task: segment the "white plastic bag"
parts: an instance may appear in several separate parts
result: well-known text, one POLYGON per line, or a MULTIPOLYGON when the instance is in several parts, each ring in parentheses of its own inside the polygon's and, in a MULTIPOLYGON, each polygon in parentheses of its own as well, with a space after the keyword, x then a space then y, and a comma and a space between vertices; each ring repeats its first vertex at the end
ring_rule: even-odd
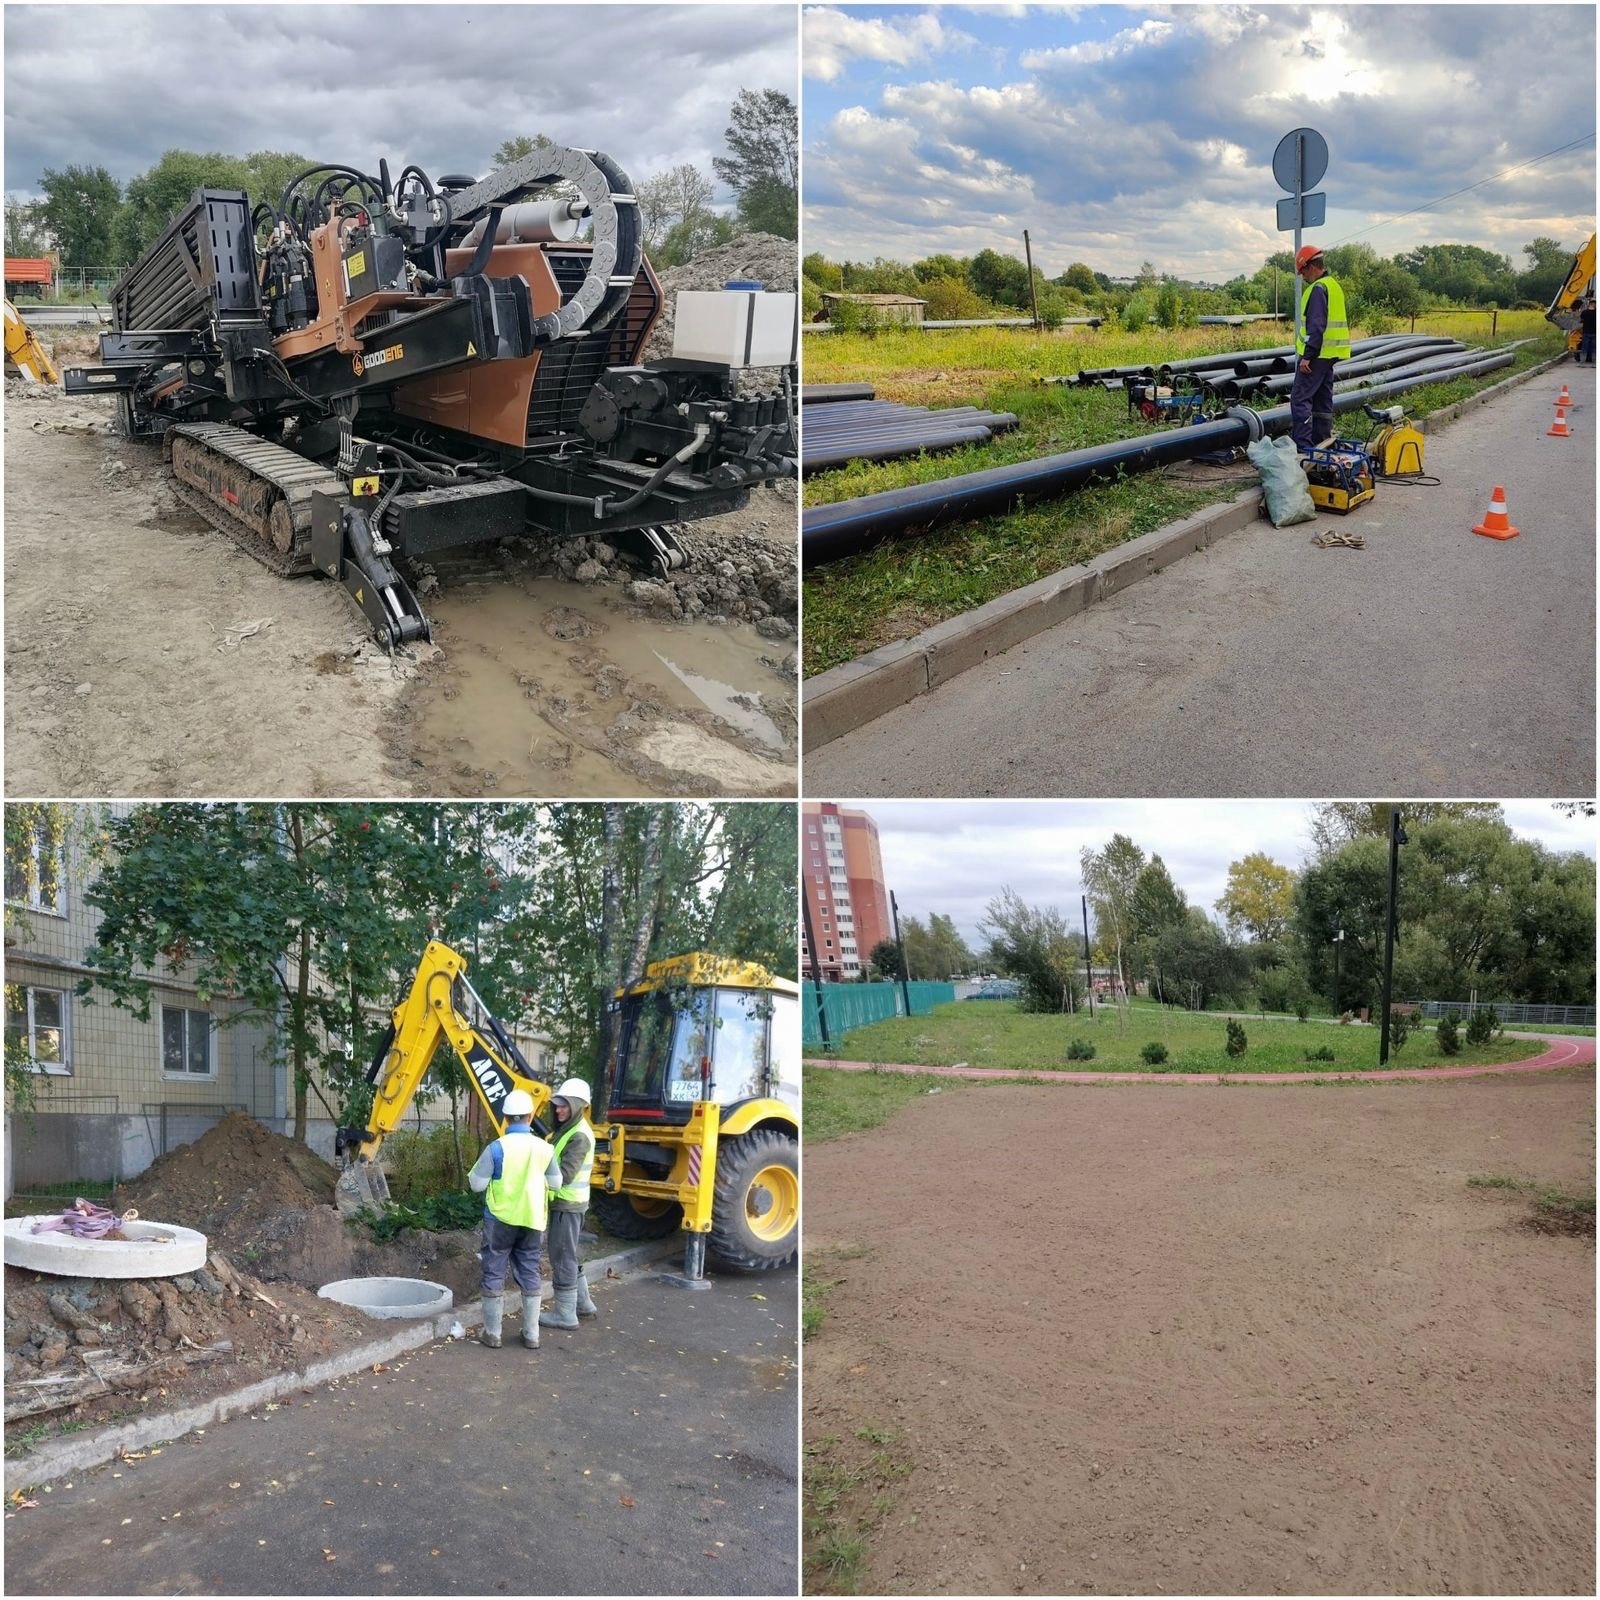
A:
POLYGON ((1246 445, 1247 456, 1257 468, 1262 478, 1268 515, 1273 525, 1279 527, 1316 519, 1317 513, 1295 444, 1291 438, 1284 436, 1275 439, 1263 438, 1246 445))

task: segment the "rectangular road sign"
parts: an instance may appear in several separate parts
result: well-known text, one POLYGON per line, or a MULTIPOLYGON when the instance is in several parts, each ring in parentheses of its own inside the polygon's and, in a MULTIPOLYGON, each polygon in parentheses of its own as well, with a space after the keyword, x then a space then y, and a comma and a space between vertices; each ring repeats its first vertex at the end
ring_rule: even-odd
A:
POLYGON ((1294 231, 1297 227, 1310 228, 1324 225, 1326 210, 1325 205, 1326 197, 1324 191, 1281 199, 1276 203, 1277 231, 1294 231))

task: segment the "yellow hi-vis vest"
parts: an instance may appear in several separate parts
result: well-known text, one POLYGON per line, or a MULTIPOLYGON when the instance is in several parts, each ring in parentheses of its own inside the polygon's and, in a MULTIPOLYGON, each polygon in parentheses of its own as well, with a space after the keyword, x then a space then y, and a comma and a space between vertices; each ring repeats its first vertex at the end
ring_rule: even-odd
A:
POLYGON ((586 1144, 586 1151, 582 1162, 572 1181, 553 1192, 551 1198, 560 1201, 587 1205, 590 1198, 591 1175, 594 1162, 595 1141, 593 1130, 580 1114, 575 1113, 569 1126, 554 1142, 553 1151, 558 1161, 566 1144, 576 1135, 581 1135, 586 1144))
POLYGON ((1325 285, 1327 291, 1328 319, 1320 350, 1320 359, 1347 360, 1351 354, 1350 335, 1342 286, 1332 276, 1326 275, 1307 285, 1302 292, 1300 325, 1296 341, 1296 355, 1303 355, 1305 348, 1305 327, 1310 295, 1316 284, 1325 285))
POLYGON ((501 1152, 500 1176, 491 1179, 485 1194, 487 1209, 500 1221, 510 1226, 544 1230, 548 1222, 548 1192, 544 1178, 554 1152, 550 1145, 530 1132, 508 1132, 498 1140, 501 1152))

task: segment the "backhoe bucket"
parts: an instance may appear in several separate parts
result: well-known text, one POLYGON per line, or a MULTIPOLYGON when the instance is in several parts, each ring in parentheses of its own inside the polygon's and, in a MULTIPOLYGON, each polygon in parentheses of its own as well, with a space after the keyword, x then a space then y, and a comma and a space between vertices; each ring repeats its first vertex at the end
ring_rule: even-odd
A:
POLYGON ((349 1218, 364 1208, 380 1213, 390 1205, 390 1194, 385 1176, 381 1168, 371 1161, 357 1158, 351 1161, 340 1173, 335 1186, 335 1204, 342 1217, 349 1218))

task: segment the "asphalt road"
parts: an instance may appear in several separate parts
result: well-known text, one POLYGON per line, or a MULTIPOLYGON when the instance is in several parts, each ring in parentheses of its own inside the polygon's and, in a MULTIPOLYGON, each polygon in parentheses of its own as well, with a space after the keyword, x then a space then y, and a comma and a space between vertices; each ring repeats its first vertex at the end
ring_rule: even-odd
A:
POLYGON ((506 1347, 494 1352, 472 1342, 441 1341, 395 1363, 298 1396, 293 1404, 220 1424, 136 1462, 111 1463, 34 1494, 38 1510, 6 1510, 6 1594, 576 1595, 651 1594, 794 1594, 797 1590, 797 1286, 793 1270, 760 1279, 721 1276, 710 1293, 675 1290, 647 1276, 597 1294, 601 1317, 574 1334, 545 1330, 540 1351, 523 1351, 511 1317, 506 1347))
POLYGON ((1564 363, 1445 427, 1426 442, 1426 471, 1442 480, 1437 488, 1379 485, 1377 499, 1351 514, 1275 530, 1263 520, 805 757, 808 796, 1336 796, 1386 794, 1456 797, 1588 796, 1595 791, 1595 369, 1564 363), (1472 534, 1500 484, 1521 537, 1503 543, 1472 534), (1577 403, 1568 440, 1546 437, 1562 380, 1577 403), (1312 548, 1310 537, 1325 528, 1365 534, 1366 550, 1312 548))

